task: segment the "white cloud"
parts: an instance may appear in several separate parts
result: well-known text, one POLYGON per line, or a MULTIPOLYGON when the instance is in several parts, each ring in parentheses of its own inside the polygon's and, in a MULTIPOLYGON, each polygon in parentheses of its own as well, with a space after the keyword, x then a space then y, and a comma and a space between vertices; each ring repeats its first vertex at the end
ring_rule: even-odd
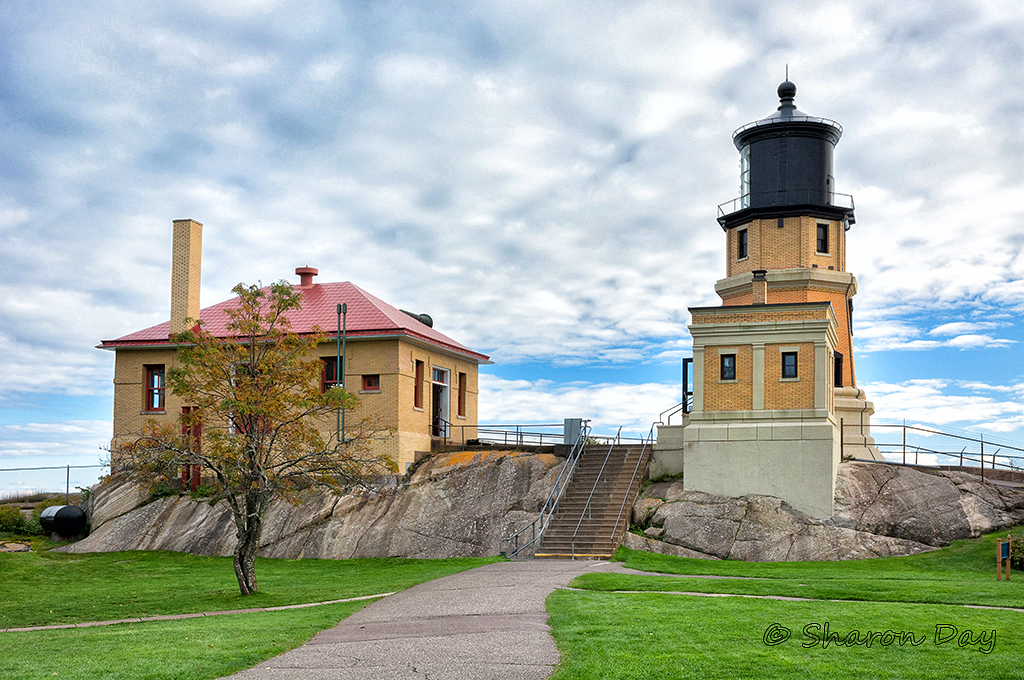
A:
POLYGON ((966 335, 959 335, 947 341, 950 346, 963 349, 967 348, 988 347, 1006 347, 1014 342, 1006 339, 996 339, 987 335, 970 334, 966 335))
POLYGON ((1020 385, 1001 386, 975 382, 956 384, 950 381, 937 379, 922 379, 895 383, 869 383, 862 385, 875 407, 875 419, 881 422, 919 422, 941 427, 968 428, 974 432, 999 432, 1024 441, 1024 393, 1020 385), (1017 395, 1018 399, 996 398, 977 394, 981 390, 1017 395))
POLYGON ((92 486, 105 471, 100 465, 109 458, 106 449, 109 445, 111 436, 111 423, 107 421, 59 421, 55 422, 39 422, 0 426, 0 495, 41 490, 52 491, 63 490, 69 485, 72 490, 78 486, 92 486))
POLYGON ((659 414, 680 401, 680 386, 657 383, 630 384, 622 383, 582 383, 554 384, 546 381, 508 380, 485 374, 480 376, 481 390, 479 409, 481 424, 561 423, 565 418, 589 418, 594 434, 615 434, 621 425, 623 436, 646 437, 653 423, 659 419, 659 414))
POLYGON ((929 331, 929 335, 958 335, 978 330, 981 330, 998 327, 998 324, 990 322, 952 322, 937 326, 929 331))
MULTIPOLYGON (((730 138, 733 129, 775 110, 775 87, 789 62, 802 111, 839 120, 846 130, 835 155, 838 190, 855 194, 859 220, 848 235, 848 268, 858 276, 857 351, 964 349, 963 361, 985 361, 985 352, 1015 342, 1009 329, 1024 311, 1024 218, 1020 211, 1020 82, 1024 82, 1021 9, 971 3, 781 2, 764 11, 741 3, 595 3, 586 8, 539 2, 378 8, 360 3, 309 7, 273 2, 117 4, 84 1, 41 14, 4 13, 5 54, 0 177, 0 391, 109 394, 111 357, 92 349, 97 342, 159 322, 168 314, 170 220, 189 216, 204 222, 203 303, 220 302, 237 281, 277 281, 304 263, 320 268, 322 281, 351 280, 393 304, 432 313, 440 330, 504 363, 523 362, 579 367, 657 363, 688 352, 687 307, 719 304, 712 284, 725 273, 723 239, 714 207, 736 195, 739 159, 730 138)), ((540 392, 604 414, 582 395, 602 391, 592 385, 580 393, 540 392)), ((606 417, 642 423, 632 411, 606 417)), ((626 398, 630 389, 621 385, 606 394, 626 398)))

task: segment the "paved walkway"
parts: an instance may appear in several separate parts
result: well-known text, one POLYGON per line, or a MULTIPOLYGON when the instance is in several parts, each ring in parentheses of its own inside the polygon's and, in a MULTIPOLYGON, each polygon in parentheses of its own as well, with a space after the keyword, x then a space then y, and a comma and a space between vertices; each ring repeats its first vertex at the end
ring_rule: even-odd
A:
POLYGON ((277 611, 304 608, 348 602, 382 598, 395 593, 387 592, 382 593, 335 600, 270 607, 227 610, 170 615, 163 615, 127 618, 114 620, 87 622, 2 629, 0 632, 25 632, 43 630, 53 630, 105 626, 126 623, 137 623, 157 621, 166 621, 228 615, 277 611))
POLYGON ((549 677, 560 658, 549 630, 544 602, 549 594, 587 571, 617 571, 619 564, 600 561, 535 561, 495 563, 422 584, 377 601, 346 618, 338 626, 321 632, 306 644, 231 677, 236 680, 384 680, 414 678, 436 680, 542 680, 549 677))

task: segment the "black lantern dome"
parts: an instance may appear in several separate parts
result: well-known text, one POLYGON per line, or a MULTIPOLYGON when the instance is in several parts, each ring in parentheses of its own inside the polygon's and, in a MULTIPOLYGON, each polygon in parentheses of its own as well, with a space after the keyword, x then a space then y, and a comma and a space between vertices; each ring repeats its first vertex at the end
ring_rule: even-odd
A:
POLYGON ((741 178, 740 197, 719 206, 719 221, 725 230, 755 218, 811 215, 854 223, 852 197, 834 192, 833 155, 835 147, 842 135, 842 126, 834 120, 809 115, 797 109, 794 103, 797 87, 787 79, 777 87, 780 104, 776 112, 763 119, 747 124, 735 131, 733 141, 741 156, 741 178))

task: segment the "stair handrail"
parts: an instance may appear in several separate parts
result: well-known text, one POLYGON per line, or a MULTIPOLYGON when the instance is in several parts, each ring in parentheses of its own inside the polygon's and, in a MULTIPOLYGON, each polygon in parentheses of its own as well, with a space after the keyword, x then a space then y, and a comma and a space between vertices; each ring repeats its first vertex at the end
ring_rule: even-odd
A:
POLYGON ((499 553, 511 559, 516 557, 527 548, 532 548, 531 559, 536 551, 536 545, 542 538, 557 510, 558 504, 574 474, 589 438, 590 430, 589 421, 584 420, 578 438, 574 443, 566 460, 547 498, 538 518, 518 531, 514 534, 503 539, 499 543, 499 553), (520 545, 519 541, 520 535, 528 530, 532 533, 529 540, 520 545), (508 552, 510 545, 514 540, 514 547, 512 553, 508 552), (540 526, 538 531, 538 522, 540 526))
POLYGON ((629 498, 632 487, 637 475, 647 449, 649 442, 653 447, 654 428, 658 423, 653 423, 641 450, 633 475, 627 488, 626 493, 623 499, 618 516, 612 530, 610 538, 614 541, 615 534, 619 523, 622 517, 626 503, 629 498))
POLYGON ((581 513, 580 518, 575 529, 572 537, 571 552, 571 559, 575 559, 575 540, 584 517, 590 506, 593 496, 600 481, 612 451, 615 447, 621 432, 621 425, 618 429, 615 440, 610 446, 597 476, 593 487, 589 495, 586 503, 581 513))

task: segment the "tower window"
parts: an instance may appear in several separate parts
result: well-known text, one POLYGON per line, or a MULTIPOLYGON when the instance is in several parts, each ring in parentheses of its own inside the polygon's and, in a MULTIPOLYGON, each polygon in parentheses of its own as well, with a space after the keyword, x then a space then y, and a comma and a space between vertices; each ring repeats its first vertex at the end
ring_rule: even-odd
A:
POLYGON ((817 229, 816 249, 818 253, 828 253, 828 225, 818 224, 817 229))
POLYGON ((781 352, 782 366, 782 373, 781 377, 785 379, 794 379, 798 377, 798 364, 797 362, 798 352, 781 352))
POLYGON ((736 379, 736 354, 720 354, 720 379, 724 381, 727 380, 731 381, 736 379))
POLYGON ((746 228, 741 230, 737 231, 737 260, 745 259, 748 255, 748 232, 746 228))

